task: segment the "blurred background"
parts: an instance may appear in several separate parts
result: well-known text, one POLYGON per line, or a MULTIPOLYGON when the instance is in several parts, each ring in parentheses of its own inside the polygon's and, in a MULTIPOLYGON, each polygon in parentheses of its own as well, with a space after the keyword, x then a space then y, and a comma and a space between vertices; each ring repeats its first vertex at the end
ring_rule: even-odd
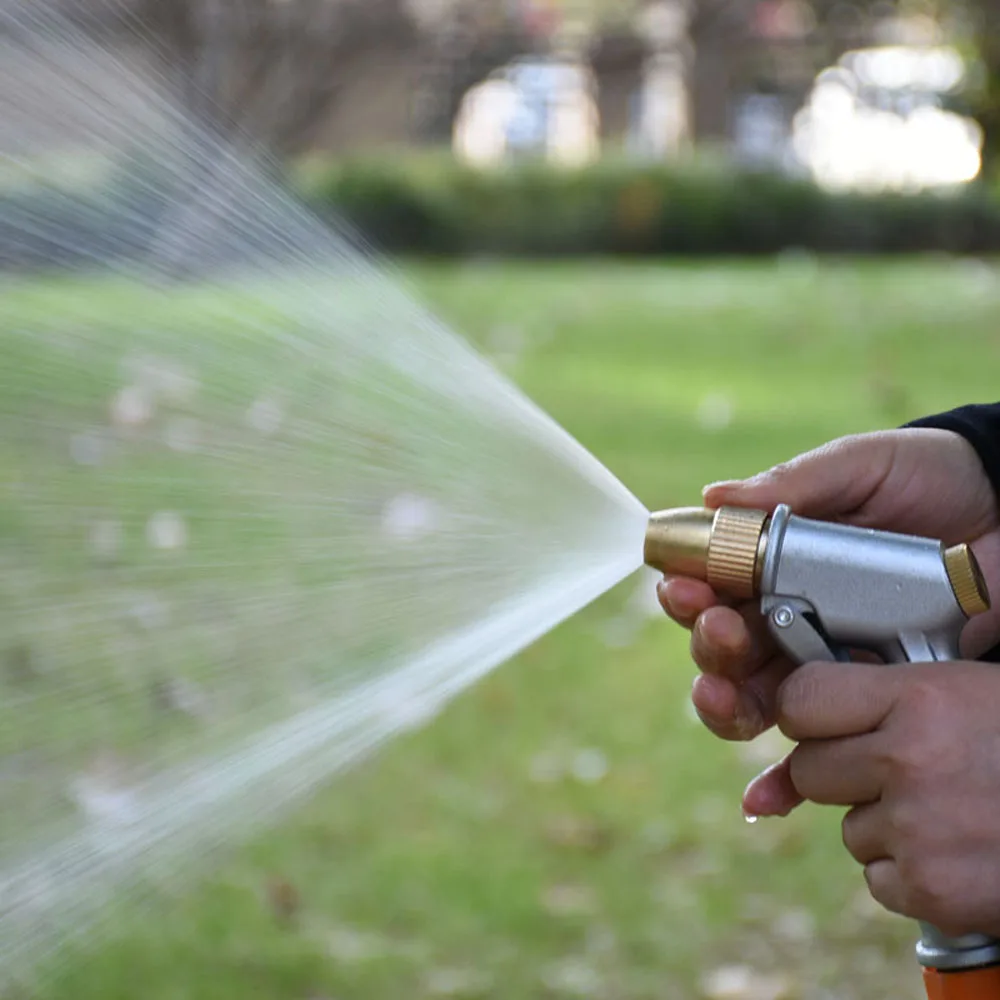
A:
POLYGON ((489 167, 532 159, 577 166, 611 155, 648 163, 680 162, 698 151, 844 188, 906 189, 967 182, 992 169, 996 124, 997 25, 987 0, 882 0, 866 3, 843 0, 645 0, 575 0, 303 0, 210 2, 206 0, 151 0, 137 10, 146 27, 167 44, 170 70, 216 100, 222 110, 281 155, 383 153, 393 149, 451 149, 462 162, 489 167))
MULTIPOLYGON (((317 214, 358 231, 416 293, 590 449, 651 508, 697 503, 703 483, 749 474, 842 434, 896 425, 912 417, 995 395, 1000 351, 995 321, 1000 295, 1000 9, 990 0, 578 0, 123 0, 112 8, 76 0, 66 10, 115 47, 122 69, 165 81, 191 113, 253 149, 317 214)), ((349 1000, 428 997, 761 1000, 869 1000, 921 994, 910 925, 880 912, 840 844, 837 812, 804 808, 786 821, 745 825, 738 804, 744 783, 786 749, 778 737, 734 747, 709 738, 687 708, 692 672, 686 637, 659 615, 649 575, 631 580, 479 685, 422 732, 409 733, 177 898, 19 997, 349 1000)), ((34 97, 67 132, 53 134, 51 170, 69 184, 82 168, 73 155, 72 120, 43 89, 34 97)), ((11 137, 1 95, 40 85, 0 67, 0 153, 11 137)), ((0 264, 14 281, 26 246, 0 231, 0 264)), ((10 647, 0 684, 16 684, 17 648, 10 647)), ((49 327, 72 330, 53 297, 49 327)))
POLYGON ((988 0, 746 0, 576 0, 124 0, 114 5, 68 4, 71 15, 107 34, 120 48, 123 70, 154 72, 169 80, 186 106, 235 134, 251 135, 280 164, 292 166, 316 208, 350 219, 383 250, 419 254, 676 252, 767 253, 791 247, 819 250, 985 252, 1000 241, 993 199, 1000 134, 1000 14, 988 0))

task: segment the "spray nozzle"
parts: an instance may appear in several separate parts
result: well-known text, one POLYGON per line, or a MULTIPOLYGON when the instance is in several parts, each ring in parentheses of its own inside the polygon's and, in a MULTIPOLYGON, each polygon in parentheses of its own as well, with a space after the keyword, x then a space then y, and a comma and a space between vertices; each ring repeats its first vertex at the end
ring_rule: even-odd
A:
POLYGON ((793 517, 787 507, 781 507, 772 515, 762 511, 728 507, 712 510, 690 507, 656 512, 649 517, 643 557, 647 565, 668 575, 686 576, 704 580, 720 593, 743 599, 771 595, 777 586, 782 594, 814 600, 822 595, 817 612, 822 616, 833 591, 869 590, 861 600, 870 615, 891 593, 908 602, 907 591, 936 590, 942 585, 967 619, 990 609, 990 599, 983 576, 970 546, 963 544, 946 548, 937 542, 842 525, 831 525, 793 517), (778 558, 789 526, 794 540, 784 558, 778 558), (771 579, 763 580, 769 564, 771 579), (779 573, 786 588, 779 585, 779 573))

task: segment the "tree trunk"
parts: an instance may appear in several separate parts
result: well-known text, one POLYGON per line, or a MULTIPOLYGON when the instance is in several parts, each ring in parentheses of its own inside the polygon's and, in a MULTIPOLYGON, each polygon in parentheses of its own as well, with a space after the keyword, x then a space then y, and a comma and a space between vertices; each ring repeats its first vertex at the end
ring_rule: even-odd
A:
POLYGON ((1000 182, 1000 15, 983 11, 977 45, 983 73, 982 85, 973 103, 972 112, 983 131, 983 161, 982 176, 990 183, 1000 182))
POLYGON ((718 146, 728 142, 732 135, 732 119, 736 80, 733 63, 733 53, 729 48, 709 41, 694 46, 694 57, 690 81, 691 88, 692 126, 694 141, 699 145, 718 146))

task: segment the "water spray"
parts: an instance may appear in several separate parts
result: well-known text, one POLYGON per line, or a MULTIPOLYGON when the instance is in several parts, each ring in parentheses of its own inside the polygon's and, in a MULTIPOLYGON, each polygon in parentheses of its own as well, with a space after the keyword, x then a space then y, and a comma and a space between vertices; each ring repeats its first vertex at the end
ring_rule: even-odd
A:
POLYGON ((192 109, 152 64, 122 55, 112 24, 126 37, 155 45, 118 0, 87 4, 87 17, 65 18, 63 0, 0 0, 0 715, 0 985, 44 974, 66 950, 91 951, 130 908, 194 882, 216 857, 270 827, 390 739, 427 723, 463 691, 641 568, 647 510, 609 470, 470 345, 415 300, 397 275, 346 229, 317 218, 283 182, 264 152, 192 109))
MULTIPOLYGON (((719 592, 743 600, 757 600, 774 641, 795 662, 849 661, 851 649, 876 652, 887 664, 960 660, 959 637, 968 619, 990 609, 989 591, 974 554, 967 544, 946 547, 935 540, 812 520, 796 516, 783 504, 772 513, 728 507, 712 510, 688 508, 658 512, 649 519, 644 548, 644 562, 663 573, 703 579, 719 592)), ((916 950, 930 1000, 994 1000, 1000 996, 1000 942, 979 934, 952 939, 926 923, 916 950)))

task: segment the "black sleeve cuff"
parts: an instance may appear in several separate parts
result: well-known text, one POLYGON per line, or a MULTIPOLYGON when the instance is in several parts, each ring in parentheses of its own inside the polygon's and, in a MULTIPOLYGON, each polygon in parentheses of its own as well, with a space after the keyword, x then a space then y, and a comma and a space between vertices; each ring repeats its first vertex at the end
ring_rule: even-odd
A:
POLYGON ((947 412, 918 419, 905 425, 910 428, 933 428, 947 430, 960 434, 975 449, 995 493, 1000 497, 1000 403, 994 404, 968 405, 947 412))

